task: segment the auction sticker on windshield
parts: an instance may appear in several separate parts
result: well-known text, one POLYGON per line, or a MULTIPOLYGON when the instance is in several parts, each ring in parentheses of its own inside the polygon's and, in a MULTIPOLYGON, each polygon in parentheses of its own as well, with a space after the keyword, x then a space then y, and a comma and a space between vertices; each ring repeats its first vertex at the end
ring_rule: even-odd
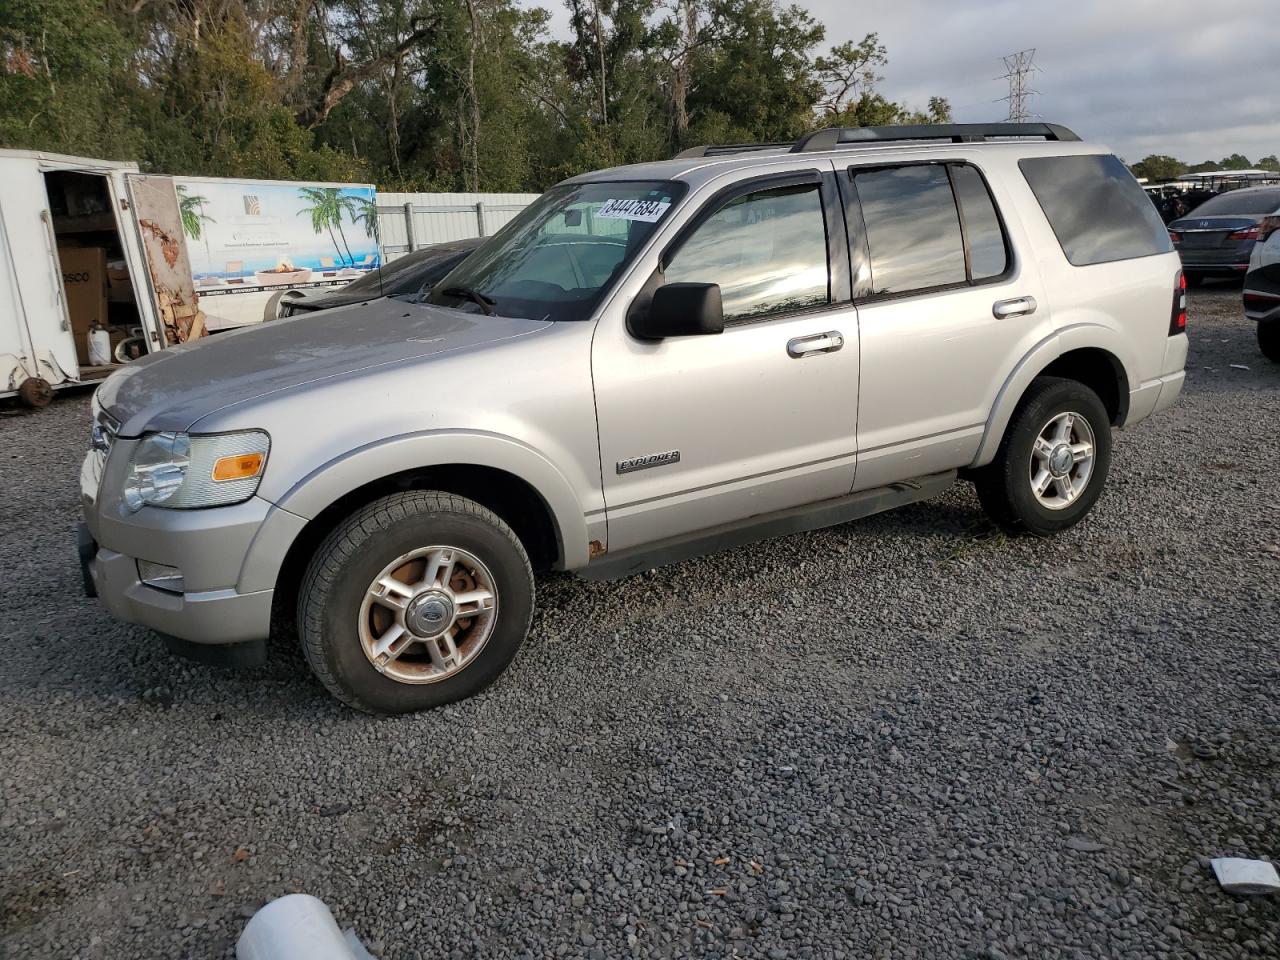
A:
POLYGON ((660 219, 669 207, 671 202, 642 199, 630 199, 626 200, 608 199, 593 216, 602 219, 622 219, 649 222, 655 222, 660 219))

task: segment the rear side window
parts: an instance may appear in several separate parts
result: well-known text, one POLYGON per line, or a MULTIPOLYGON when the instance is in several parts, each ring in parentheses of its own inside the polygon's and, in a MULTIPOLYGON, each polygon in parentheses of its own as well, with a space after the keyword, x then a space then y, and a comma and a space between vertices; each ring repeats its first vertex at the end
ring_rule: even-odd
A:
POLYGON ((1161 218, 1131 174, 1116 157, 1109 155, 1080 155, 1076 156, 1026 158, 1019 161, 1019 166, 1045 214, 1069 262, 1078 267, 1172 252, 1173 247, 1161 218))
POLYGON ((963 217, 963 223, 970 254, 970 271, 972 280, 979 281, 994 278, 1004 273, 1008 265, 1008 256, 1004 234, 988 189, 977 169, 967 165, 952 165, 951 169, 953 186, 963 217))
POLYGON ((1008 245, 999 217, 981 174, 969 164, 932 164, 865 169, 851 168, 869 249, 873 296, 893 296, 988 280, 1004 274, 1008 266, 1008 245))
POLYGON ((966 282, 965 261, 958 214, 945 165, 910 165, 855 173, 854 180, 862 210, 871 260, 872 294, 883 296, 966 282))

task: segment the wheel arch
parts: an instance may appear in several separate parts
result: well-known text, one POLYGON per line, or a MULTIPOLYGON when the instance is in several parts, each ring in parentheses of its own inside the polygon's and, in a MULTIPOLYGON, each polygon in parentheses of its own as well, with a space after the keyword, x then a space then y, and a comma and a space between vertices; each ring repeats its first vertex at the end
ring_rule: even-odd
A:
POLYGON ((1122 426, 1128 417, 1130 396, 1134 381, 1130 373, 1132 363, 1126 363, 1127 347, 1118 334, 1110 328, 1089 324, 1060 330, 1031 350, 1001 387, 987 422, 978 452, 969 467, 974 468, 986 465, 994 458, 1015 411, 1032 382, 1039 376, 1057 376, 1083 383, 1100 396, 1113 426, 1122 426))
POLYGON ((315 549, 342 519, 369 502, 398 491, 436 489, 474 500, 503 518, 522 541, 535 569, 576 568, 588 561, 588 532, 583 510, 567 479, 545 457, 520 442, 494 435, 445 433, 396 438, 360 448, 317 468, 280 498, 273 515, 256 536, 241 574, 241 589, 276 589, 276 610, 289 615, 299 582, 315 549))

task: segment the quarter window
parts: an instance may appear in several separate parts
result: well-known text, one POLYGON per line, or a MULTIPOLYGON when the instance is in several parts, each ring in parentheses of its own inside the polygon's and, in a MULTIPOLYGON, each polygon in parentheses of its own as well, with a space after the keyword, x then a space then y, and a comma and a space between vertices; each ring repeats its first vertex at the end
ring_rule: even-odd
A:
POLYGON ((664 270, 664 282, 691 282, 714 283, 720 285, 725 321, 752 319, 824 305, 829 302, 829 276, 825 225, 818 184, 803 184, 762 190, 734 198, 701 223, 680 246, 664 270))
POLYGON ((1132 175, 1116 157, 1109 155, 1075 155, 1058 157, 1037 157, 1020 160, 1019 166, 1045 214, 1068 260, 1072 265, 1081 266, 1167 253, 1173 250, 1167 230, 1156 210, 1132 175))

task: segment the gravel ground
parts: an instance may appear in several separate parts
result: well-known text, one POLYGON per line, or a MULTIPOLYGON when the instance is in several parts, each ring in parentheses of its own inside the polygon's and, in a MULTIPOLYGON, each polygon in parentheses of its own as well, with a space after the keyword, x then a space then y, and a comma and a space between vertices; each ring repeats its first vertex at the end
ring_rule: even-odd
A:
POLYGON ((292 649, 277 649, 265 669, 236 673, 173 660, 142 630, 114 622, 81 594, 72 540, 79 462, 87 440, 87 397, 63 397, 39 415, 0 414, 3 592, 0 608, 0 953, 13 957, 228 958, 248 916, 265 901, 294 890, 316 894, 382 958, 493 957, 1212 957, 1280 956, 1280 901, 1232 898, 1216 887, 1206 857, 1280 857, 1280 718, 1277 614, 1280 370, 1262 360, 1231 288, 1194 295, 1189 385, 1177 408, 1118 436, 1109 489, 1090 521, 1053 541, 1009 540, 987 525, 968 486, 894 514, 685 563, 616 584, 588 584, 566 576, 545 580, 531 637, 506 677, 480 698, 423 716, 373 721, 328 699, 292 649))

